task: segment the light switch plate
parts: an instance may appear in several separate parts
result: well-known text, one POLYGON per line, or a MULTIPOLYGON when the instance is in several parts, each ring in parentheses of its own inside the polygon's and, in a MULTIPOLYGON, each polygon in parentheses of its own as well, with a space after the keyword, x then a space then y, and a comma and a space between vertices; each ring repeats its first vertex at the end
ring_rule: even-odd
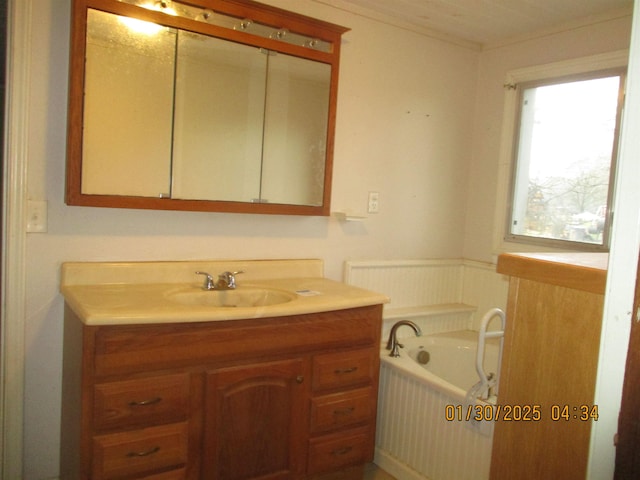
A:
POLYGON ((29 200, 27 203, 27 223, 26 230, 30 233, 42 233, 47 232, 47 208, 48 206, 46 201, 39 201, 29 200))
POLYGON ((367 208, 368 213, 378 213, 379 211, 379 192, 370 191, 368 197, 368 210, 367 208))

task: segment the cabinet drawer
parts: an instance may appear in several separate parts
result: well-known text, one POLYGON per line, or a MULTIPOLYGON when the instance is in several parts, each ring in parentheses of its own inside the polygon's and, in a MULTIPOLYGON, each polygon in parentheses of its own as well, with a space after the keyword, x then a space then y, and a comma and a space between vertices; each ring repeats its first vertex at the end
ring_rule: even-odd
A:
POLYGON ((149 425, 160 423, 171 423, 186 420, 188 412, 190 384, 188 374, 177 374, 125 381, 97 384, 94 388, 94 430, 104 430, 123 427, 149 425))
POLYGON ((187 423, 179 423, 126 432, 93 437, 92 476, 93 480, 109 480, 138 475, 150 474, 156 471, 185 466, 187 461, 188 441, 188 432, 187 423))
POLYGON ((368 431, 360 430, 338 436, 333 436, 329 438, 313 440, 310 443, 308 465, 308 474, 313 474, 320 473, 343 467, 362 463, 368 460, 371 455, 370 448, 370 435, 368 431))
POLYGON ((312 433, 325 431, 368 421, 372 419, 375 414, 376 399, 372 387, 341 393, 323 396, 312 399, 311 414, 311 429, 312 433))
POLYGON ((373 378, 377 375, 376 367, 379 353, 377 349, 365 349, 333 353, 315 356, 313 360, 313 381, 312 383, 314 391, 351 386, 354 385, 371 383, 373 378))
POLYGON ((139 480, 187 480, 186 469, 181 468, 179 469, 170 471, 157 474, 154 474, 142 477, 138 477, 139 480))

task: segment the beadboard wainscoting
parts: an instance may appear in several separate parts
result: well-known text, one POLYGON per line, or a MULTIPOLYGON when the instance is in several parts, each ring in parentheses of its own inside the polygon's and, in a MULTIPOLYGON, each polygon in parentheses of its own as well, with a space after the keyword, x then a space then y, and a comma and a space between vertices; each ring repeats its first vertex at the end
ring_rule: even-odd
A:
POLYGON ((508 285, 508 278, 496 272, 496 265, 463 259, 428 259, 424 260, 362 260, 345 262, 344 279, 346 283, 382 293, 390 297, 391 301, 384 308, 383 338, 395 321, 401 319, 411 319, 419 324, 425 334, 464 329, 478 330, 480 321, 485 312, 494 307, 506 308, 508 285))

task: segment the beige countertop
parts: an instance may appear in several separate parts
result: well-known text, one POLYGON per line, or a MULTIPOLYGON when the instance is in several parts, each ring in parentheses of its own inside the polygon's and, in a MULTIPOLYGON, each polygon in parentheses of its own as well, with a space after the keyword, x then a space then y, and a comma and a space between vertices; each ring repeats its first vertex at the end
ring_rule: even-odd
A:
POLYGON ((499 255, 497 267, 497 272, 507 275, 580 290, 588 291, 592 293, 604 294, 608 264, 608 253, 562 252, 560 253, 507 253, 499 255))
POLYGON ((61 291, 69 308, 87 325, 136 324, 215 321, 295 315, 338 310, 386 303, 390 300, 384 295, 323 278, 321 274, 322 264, 314 260, 291 261, 183 262, 68 263, 63 265, 61 291), (195 270, 208 271, 215 275, 226 270, 245 270, 243 274, 237 276, 238 292, 254 289, 265 289, 288 294, 290 301, 272 305, 244 307, 215 307, 207 305, 183 304, 172 299, 172 293, 189 291, 201 295, 216 295, 224 292, 202 290, 202 283, 195 270), (294 276, 298 273, 317 276, 294 276))

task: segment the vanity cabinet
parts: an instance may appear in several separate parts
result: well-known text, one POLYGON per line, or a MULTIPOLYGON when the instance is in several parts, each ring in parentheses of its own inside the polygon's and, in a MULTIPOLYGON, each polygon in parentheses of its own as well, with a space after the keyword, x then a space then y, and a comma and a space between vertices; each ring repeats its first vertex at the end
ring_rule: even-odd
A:
POLYGON ((591 426, 597 419, 597 406, 594 401, 607 265, 607 254, 567 253, 563 254, 504 254, 499 257, 497 271, 510 276, 506 324, 499 390, 498 404, 512 408, 513 420, 495 422, 491 468, 491 480, 509 479, 534 480, 542 479, 585 480, 587 472, 591 426))
POLYGON ((65 311, 61 478, 102 480, 131 479, 173 480, 178 479, 234 480, 263 479, 362 479, 363 465, 373 458, 378 381, 382 305, 375 305, 327 312, 245 320, 127 325, 85 325, 68 306, 65 311))

